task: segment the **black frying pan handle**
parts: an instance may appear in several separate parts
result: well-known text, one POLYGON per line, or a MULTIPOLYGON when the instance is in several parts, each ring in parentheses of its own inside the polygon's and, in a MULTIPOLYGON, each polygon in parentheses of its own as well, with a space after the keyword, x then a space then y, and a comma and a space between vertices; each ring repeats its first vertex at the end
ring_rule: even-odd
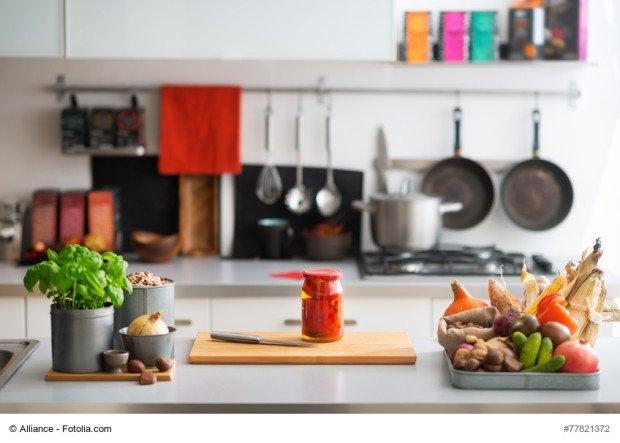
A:
POLYGON ((540 150, 539 141, 539 129, 541 117, 540 109, 536 108, 532 111, 532 118, 534 131, 533 144, 533 158, 539 158, 539 148, 540 150))
POLYGON ((454 157, 460 157, 461 153, 460 129, 461 125, 462 114, 462 110, 459 106, 453 108, 453 115, 455 131, 454 142, 454 157))

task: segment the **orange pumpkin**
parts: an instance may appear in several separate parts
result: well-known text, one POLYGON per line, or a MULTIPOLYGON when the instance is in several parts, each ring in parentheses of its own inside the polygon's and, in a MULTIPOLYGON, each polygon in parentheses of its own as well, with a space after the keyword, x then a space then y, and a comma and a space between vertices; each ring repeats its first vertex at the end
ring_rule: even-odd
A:
POLYGON ((451 287, 453 292, 454 298, 453 302, 448 306, 443 315, 448 316, 476 308, 488 306, 488 304, 482 300, 473 297, 464 287, 461 283, 454 279, 451 283, 451 287))

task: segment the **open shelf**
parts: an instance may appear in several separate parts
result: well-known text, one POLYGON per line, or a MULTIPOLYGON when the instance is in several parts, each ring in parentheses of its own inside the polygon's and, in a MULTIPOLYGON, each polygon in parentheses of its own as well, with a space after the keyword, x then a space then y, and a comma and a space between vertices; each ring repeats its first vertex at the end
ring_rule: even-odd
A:
POLYGON ((420 68, 443 67, 522 67, 563 67, 567 68, 574 67, 596 67, 599 63, 585 60, 500 60, 484 62, 453 62, 435 61, 415 63, 409 63, 405 61, 400 60, 389 63, 390 65, 420 68))
POLYGON ((76 156, 82 155, 103 157, 110 156, 115 156, 138 157, 146 155, 146 150, 144 146, 117 147, 113 148, 92 148, 80 146, 70 148, 66 148, 62 150, 63 155, 76 156))

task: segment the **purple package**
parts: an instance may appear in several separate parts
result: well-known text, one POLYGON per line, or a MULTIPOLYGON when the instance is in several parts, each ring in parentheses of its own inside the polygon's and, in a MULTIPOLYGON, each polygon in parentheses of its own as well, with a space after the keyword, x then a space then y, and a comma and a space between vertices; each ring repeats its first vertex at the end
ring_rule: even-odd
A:
POLYGON ((441 58, 443 61, 454 62, 460 62, 468 60, 468 26, 467 13, 462 11, 445 11, 441 13, 440 28, 441 58))
POLYGON ((578 59, 581 60, 587 60, 587 36, 588 32, 587 23, 587 0, 580 0, 579 11, 579 36, 578 59))

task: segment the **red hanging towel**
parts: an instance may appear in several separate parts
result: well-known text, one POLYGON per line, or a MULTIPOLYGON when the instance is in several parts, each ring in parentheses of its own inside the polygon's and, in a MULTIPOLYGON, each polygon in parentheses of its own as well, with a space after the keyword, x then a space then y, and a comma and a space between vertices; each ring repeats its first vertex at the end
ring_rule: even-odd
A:
POLYGON ((241 172, 240 155, 240 102, 241 88, 236 86, 163 86, 161 93, 159 172, 166 175, 179 174, 215 174, 230 173, 237 174, 241 172))

